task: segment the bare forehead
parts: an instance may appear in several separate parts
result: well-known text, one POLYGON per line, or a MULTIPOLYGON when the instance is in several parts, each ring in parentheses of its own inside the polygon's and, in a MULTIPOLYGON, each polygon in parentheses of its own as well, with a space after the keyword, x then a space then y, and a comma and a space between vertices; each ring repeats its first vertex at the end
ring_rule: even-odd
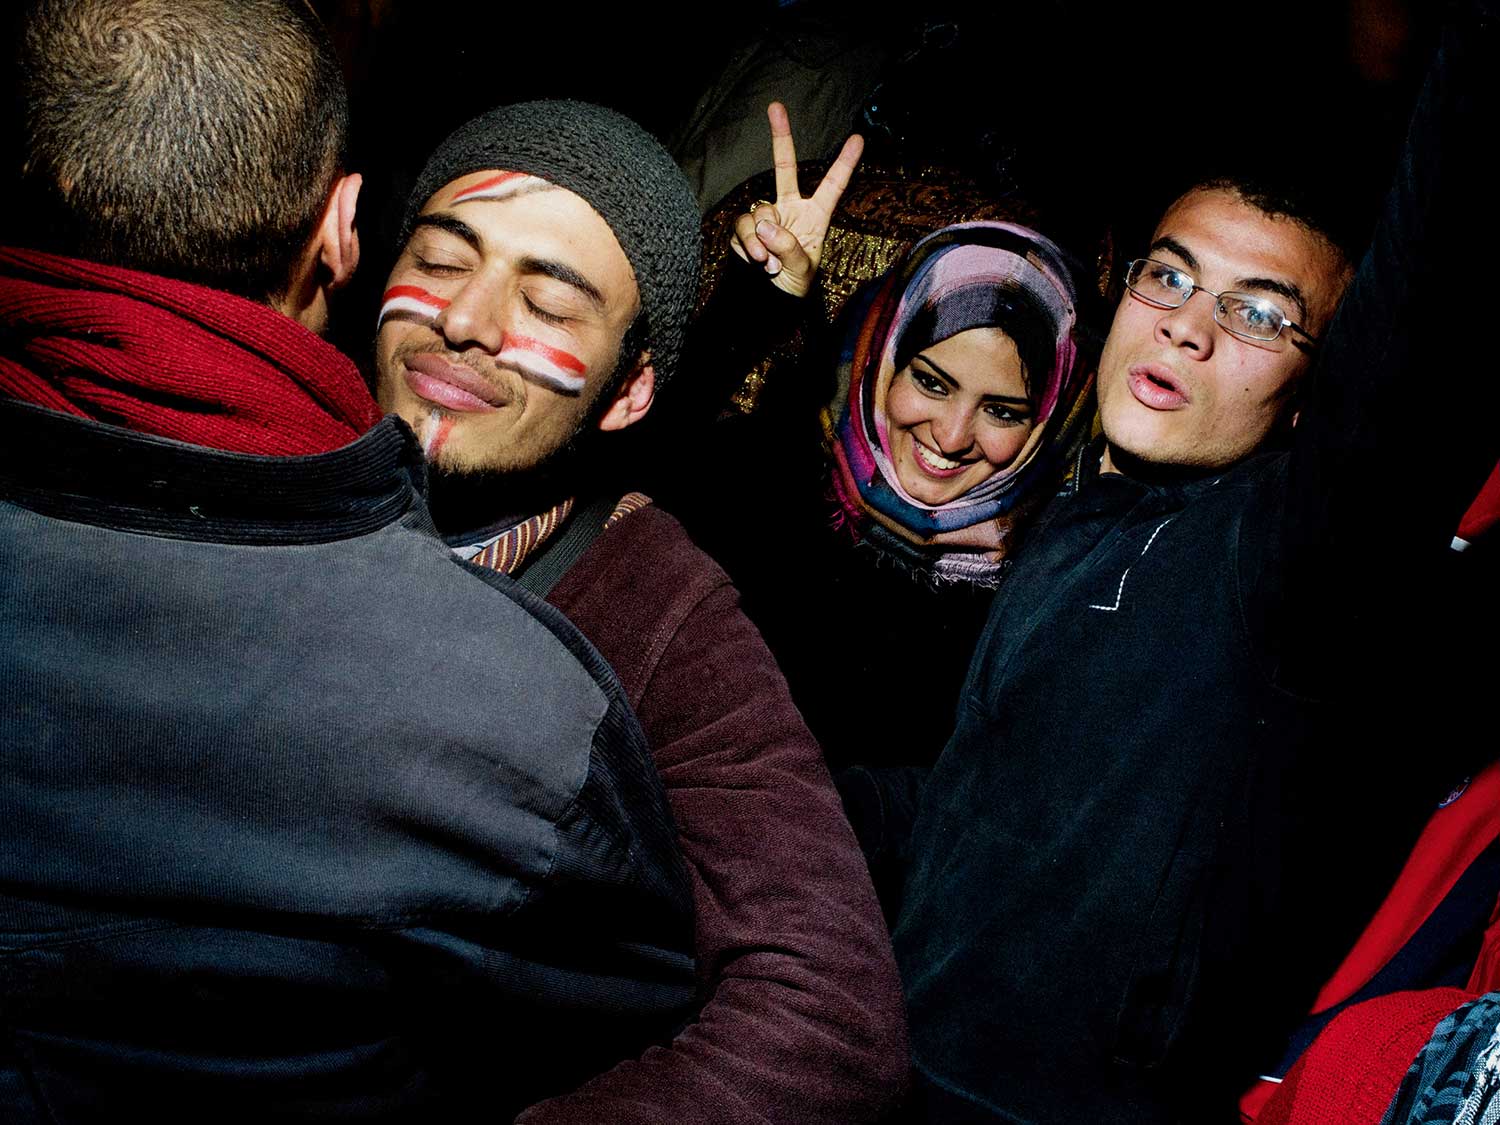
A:
POLYGON ((1202 275, 1197 280, 1215 290, 1251 279, 1279 281, 1303 294, 1320 319, 1330 314, 1347 281, 1348 267, 1342 255, 1327 239, 1295 219, 1268 214, 1229 190, 1193 190, 1176 201, 1166 212, 1153 235, 1153 246, 1176 244, 1192 254, 1202 275))

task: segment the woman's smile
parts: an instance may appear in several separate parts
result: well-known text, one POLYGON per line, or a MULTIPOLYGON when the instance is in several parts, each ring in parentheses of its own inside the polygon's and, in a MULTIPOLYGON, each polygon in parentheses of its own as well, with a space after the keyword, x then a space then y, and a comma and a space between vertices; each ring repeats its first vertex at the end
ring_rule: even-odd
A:
POLYGON ((1025 373, 1013 340, 997 328, 973 328, 927 346, 894 376, 886 401, 886 415, 893 466, 902 489, 915 501, 934 506, 954 500, 1010 464, 1023 448, 1034 426, 1025 373))

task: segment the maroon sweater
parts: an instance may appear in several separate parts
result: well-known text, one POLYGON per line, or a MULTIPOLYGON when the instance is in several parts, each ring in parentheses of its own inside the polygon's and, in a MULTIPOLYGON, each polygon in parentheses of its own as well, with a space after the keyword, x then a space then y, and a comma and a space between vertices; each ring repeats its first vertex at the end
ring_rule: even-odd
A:
POLYGON ((696 952, 706 1000, 697 1018, 669 1044, 623 1063, 569 1095, 533 1106, 517 1119, 527 1125, 562 1122, 850 1122, 875 1120, 905 1089, 908 1061, 902 998, 886 931, 864 864, 817 746, 794 706, 772 656, 738 605, 738 595, 721 569, 691 542, 675 518, 651 506, 620 520, 594 542, 549 595, 614 666, 649 738, 672 807, 693 883, 697 922, 696 952))

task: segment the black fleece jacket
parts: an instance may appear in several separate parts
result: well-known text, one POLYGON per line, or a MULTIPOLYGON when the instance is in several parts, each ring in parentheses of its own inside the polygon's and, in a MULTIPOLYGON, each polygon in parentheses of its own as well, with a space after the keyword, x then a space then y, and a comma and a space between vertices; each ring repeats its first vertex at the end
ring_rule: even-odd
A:
POLYGON ((954 735, 928 782, 913 837, 914 859, 895 943, 907 991, 916 1067, 929 1092, 931 1120, 1143 1122, 1231 1120, 1233 1095, 1304 1007, 1372 909, 1451 774, 1433 730, 1440 569, 1457 519, 1496 461, 1500 381, 1477 367, 1476 315, 1499 249, 1482 162, 1500 106, 1500 54, 1492 15, 1471 4, 1449 26, 1376 239, 1328 332, 1290 448, 1262 452, 1220 473, 1187 483, 1152 484, 1098 472, 1095 448, 1075 490, 1055 503, 999 593, 968 675, 954 735))

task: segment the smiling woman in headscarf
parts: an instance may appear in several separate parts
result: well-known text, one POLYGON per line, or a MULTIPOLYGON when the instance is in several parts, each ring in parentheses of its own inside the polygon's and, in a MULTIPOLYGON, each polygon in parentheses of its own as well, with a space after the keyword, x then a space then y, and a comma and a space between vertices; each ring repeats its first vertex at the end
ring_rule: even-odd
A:
POLYGON ((1080 325, 1078 290, 1063 252, 1037 232, 1009 223, 977 222, 946 227, 918 241, 886 272, 851 297, 834 327, 821 322, 815 302, 777 292, 760 266, 734 262, 690 335, 685 380, 707 381, 769 346, 800 317, 807 345, 792 369, 777 368, 754 412, 655 440, 663 472, 651 491, 729 573, 778 662, 830 765, 930 765, 946 741, 970 654, 1012 552, 1024 541, 1027 522, 1057 489, 1089 426, 1093 351, 1080 325))
MULTIPOLYGON (((914 234, 905 218, 890 226, 900 234, 844 239, 827 263, 822 254, 833 213, 858 162, 861 143, 852 137, 811 195, 801 195, 786 112, 774 103, 768 111, 775 162, 774 202, 747 199, 767 181, 748 181, 712 221, 729 234, 710 298, 689 332, 681 385, 667 393, 647 455, 658 471, 650 490, 729 573, 778 662, 830 766, 929 766, 947 741, 965 671, 993 594, 1031 519, 1058 488, 1091 422, 1094 337, 1079 305, 1091 306, 1092 286, 1080 289, 1071 260, 1048 238, 1016 222, 967 221, 916 238, 884 271, 851 294, 831 327, 823 317, 826 301, 811 296, 821 262, 826 298, 851 291, 852 274, 872 277, 871 263, 914 234), (732 392, 738 411, 712 422, 732 392), (800 332, 803 347, 791 354, 785 344, 800 332)), ((889 175, 867 176, 868 199, 889 203, 889 175)), ((973 209, 997 215, 1002 207, 973 196, 973 209)))
POLYGON ((895 268, 856 297, 844 318, 844 336, 837 362, 839 392, 824 416, 835 494, 860 538, 937 578, 995 585, 1019 521, 1049 494, 1068 452, 1087 422, 1084 392, 1091 374, 1079 361, 1076 291, 1061 254, 1049 240, 1026 228, 1004 223, 968 223, 942 229, 919 242, 895 268))

